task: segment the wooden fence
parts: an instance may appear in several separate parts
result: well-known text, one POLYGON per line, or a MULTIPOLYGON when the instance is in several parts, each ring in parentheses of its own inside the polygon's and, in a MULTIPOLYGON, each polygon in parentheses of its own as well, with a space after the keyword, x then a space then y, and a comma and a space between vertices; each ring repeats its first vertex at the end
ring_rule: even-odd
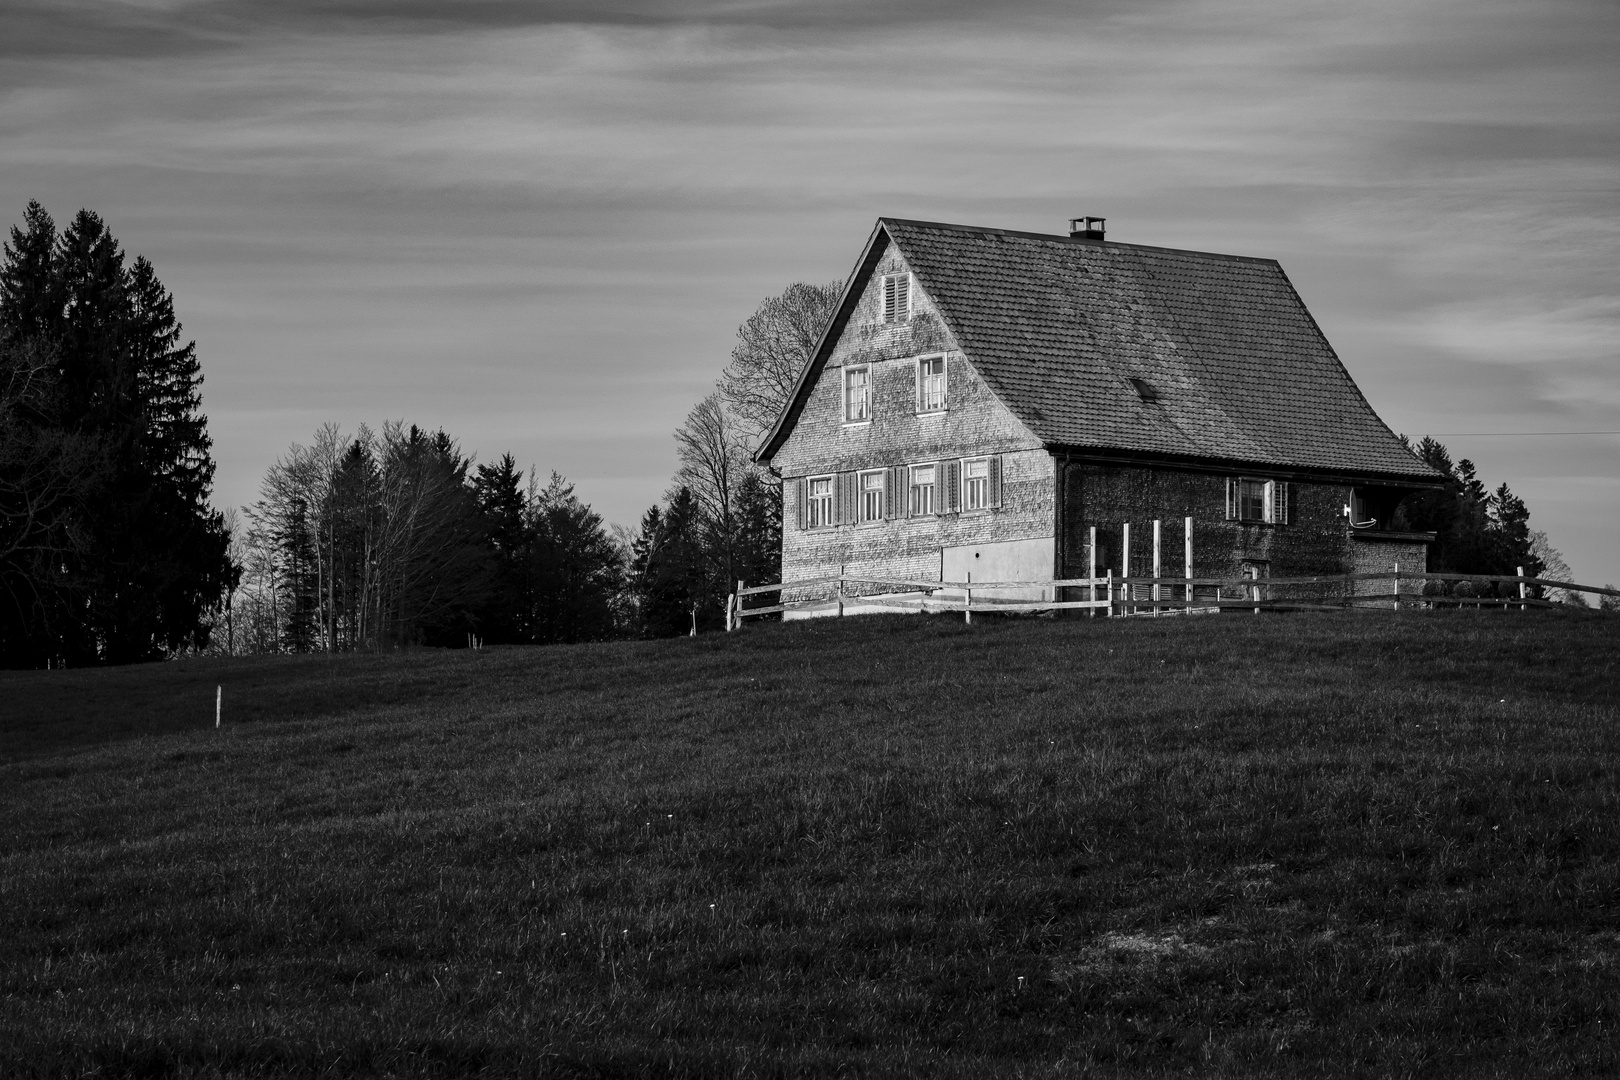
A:
POLYGON ((1524 576, 1521 568, 1517 576, 1401 572, 1398 566, 1389 571, 1288 578, 1115 577, 1111 572, 1101 577, 1039 581, 926 581, 843 574, 791 582, 749 586, 740 580, 727 605, 727 629, 737 629, 745 618, 788 612, 846 614, 847 609, 936 613, 960 610, 969 623, 974 612, 1021 613, 1079 609, 1093 616, 1122 617, 1212 614, 1224 611, 1340 610, 1348 608, 1487 607, 1521 610, 1537 607, 1570 610, 1570 606, 1530 594, 1534 587, 1620 598, 1620 590, 1524 576), (988 591, 1040 592, 1041 599, 985 596, 988 591), (777 602, 748 608, 748 599, 777 594, 777 602), (1483 586, 1500 595, 1477 596, 1483 586), (1370 583, 1370 591, 1358 591, 1361 583, 1370 583))

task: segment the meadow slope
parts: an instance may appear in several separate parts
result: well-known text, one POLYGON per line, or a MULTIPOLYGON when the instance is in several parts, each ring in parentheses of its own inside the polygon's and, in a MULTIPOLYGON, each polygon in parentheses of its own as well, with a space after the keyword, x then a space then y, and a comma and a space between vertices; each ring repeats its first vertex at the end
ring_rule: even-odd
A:
POLYGON ((899 616, 750 627, 744 634, 595 646, 181 662, 135 668, 0 675, 0 1075, 1074 1076, 1559 1076, 1620 1074, 1620 618, 1506 612, 1362 613, 1258 618, 994 622, 899 616), (213 731, 214 686, 224 686, 224 728, 213 731))

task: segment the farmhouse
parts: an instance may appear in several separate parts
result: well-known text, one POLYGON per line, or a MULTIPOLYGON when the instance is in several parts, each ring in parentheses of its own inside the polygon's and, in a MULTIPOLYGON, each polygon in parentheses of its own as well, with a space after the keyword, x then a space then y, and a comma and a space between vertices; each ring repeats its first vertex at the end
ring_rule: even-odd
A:
POLYGON ((1199 577, 1280 576, 1425 569, 1429 535, 1398 530, 1397 507, 1407 494, 1437 485, 1439 475, 1409 452, 1366 402, 1276 261, 1107 241, 1100 218, 1074 219, 1066 236, 883 218, 877 222, 822 339, 757 456, 784 480, 783 582, 836 574, 928 580, 1032 581, 1151 571, 1154 519, 1165 521, 1165 575, 1182 573, 1184 521, 1189 518, 1199 577))

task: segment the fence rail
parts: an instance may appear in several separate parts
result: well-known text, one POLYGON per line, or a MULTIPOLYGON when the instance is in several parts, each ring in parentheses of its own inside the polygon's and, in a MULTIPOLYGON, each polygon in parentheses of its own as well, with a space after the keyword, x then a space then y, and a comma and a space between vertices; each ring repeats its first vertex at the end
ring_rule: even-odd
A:
POLYGON ((1529 594, 1532 587, 1620 598, 1620 590, 1535 577, 1403 571, 1393 570, 1286 578, 1236 577, 1113 576, 1035 581, 933 581, 846 574, 752 586, 739 582, 727 605, 727 629, 738 628, 744 618, 791 612, 810 614, 828 610, 842 616, 848 607, 934 613, 961 611, 970 623, 973 613, 1025 613, 1077 609, 1110 617, 1212 614, 1227 610, 1267 611, 1338 610, 1349 608, 1451 607, 1562 608, 1569 606, 1529 594), (1445 587, 1448 582, 1468 582, 1477 587, 1511 585, 1510 595, 1479 596, 1445 587), (827 593, 752 607, 744 606, 747 598, 775 594, 827 593), (983 595, 989 591, 1039 591, 1040 599, 983 595), (1359 583, 1385 583, 1390 591, 1357 591, 1359 583), (1086 598, 1064 598, 1062 594, 1082 591, 1086 598))

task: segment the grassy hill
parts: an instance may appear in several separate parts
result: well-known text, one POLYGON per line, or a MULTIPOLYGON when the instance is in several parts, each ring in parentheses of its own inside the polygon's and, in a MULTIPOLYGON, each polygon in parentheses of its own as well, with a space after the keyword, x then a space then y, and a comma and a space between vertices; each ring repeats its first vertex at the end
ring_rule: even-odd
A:
POLYGON ((112 670, 0 674, 0 1075, 869 1075, 1534 1076, 1620 1073, 1620 619, 1498 612, 977 623, 905 616, 752 627, 742 634, 585 647, 191 662, 112 670), (224 729, 213 731, 214 686, 224 686, 224 729))

